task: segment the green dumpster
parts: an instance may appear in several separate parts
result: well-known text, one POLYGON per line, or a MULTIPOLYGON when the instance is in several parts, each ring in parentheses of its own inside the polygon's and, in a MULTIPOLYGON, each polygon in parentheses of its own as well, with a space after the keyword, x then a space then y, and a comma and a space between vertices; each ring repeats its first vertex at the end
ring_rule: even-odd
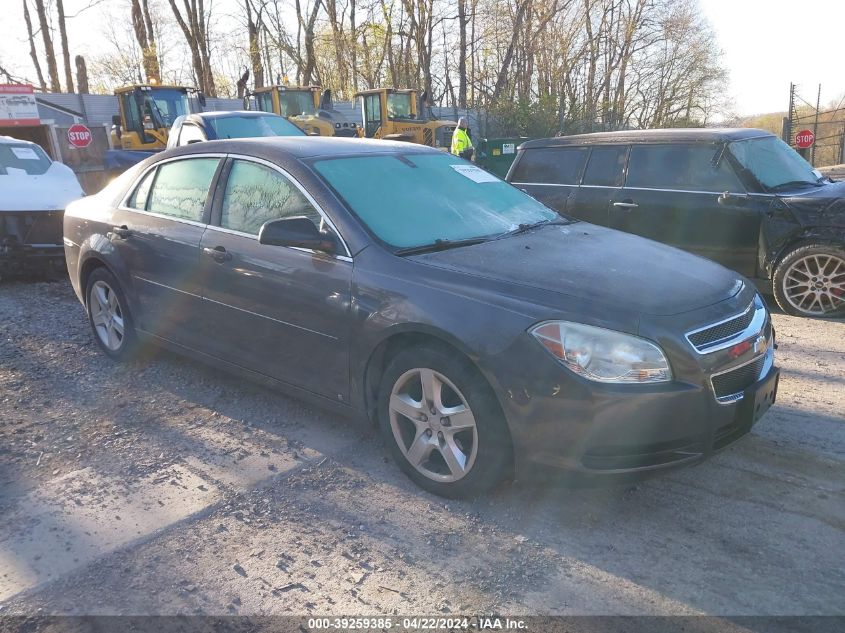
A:
POLYGON ((522 143, 530 139, 526 137, 505 138, 481 139, 476 149, 475 163, 479 166, 501 178, 505 177, 516 155, 516 148, 522 143))

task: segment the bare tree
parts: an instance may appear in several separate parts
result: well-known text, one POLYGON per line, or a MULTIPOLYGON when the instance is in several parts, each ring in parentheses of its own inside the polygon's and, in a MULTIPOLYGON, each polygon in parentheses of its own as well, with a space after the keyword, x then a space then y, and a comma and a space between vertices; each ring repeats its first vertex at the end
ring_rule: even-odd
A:
POLYGON ((77 85, 79 93, 84 94, 89 94, 89 88, 87 66, 84 57, 78 54, 75 58, 75 63, 77 71, 77 85))
POLYGON ((23 11, 30 50, 30 56, 36 71, 38 82, 42 92, 46 92, 47 88, 35 47, 33 29, 27 0, 23 0, 23 11))
POLYGON ((209 17, 205 10, 204 0, 183 0, 185 15, 183 16, 176 4, 175 0, 168 0, 176 20, 191 51, 193 70, 200 89, 207 95, 213 97, 217 97, 217 92, 210 62, 209 43, 207 26, 209 17))
POLYGON ((73 75, 72 74, 66 27, 66 23, 63 0, 55 0, 57 12, 63 62, 65 74, 65 83, 66 91, 70 93, 74 91, 73 75))
POLYGON ((51 31, 44 0, 34 0, 44 47, 51 92, 60 92, 61 88, 53 43, 51 35, 51 31))

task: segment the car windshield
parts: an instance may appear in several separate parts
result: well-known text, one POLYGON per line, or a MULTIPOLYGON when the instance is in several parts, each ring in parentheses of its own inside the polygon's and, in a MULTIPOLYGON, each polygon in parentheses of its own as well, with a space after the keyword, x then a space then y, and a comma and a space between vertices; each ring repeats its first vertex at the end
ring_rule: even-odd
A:
POLYGON ((13 170, 21 170, 30 175, 42 175, 48 170, 51 164, 51 160, 40 147, 29 144, 5 144, 0 144, 0 175, 9 175, 17 173, 13 170))
POLYGON ((558 219, 558 215, 526 194, 480 168, 445 153, 423 154, 398 154, 319 159, 314 164, 316 171, 345 201, 348 206, 377 237, 394 248, 411 248, 432 244, 439 241, 448 242, 478 238, 492 238, 526 225, 558 219))
POLYGON ((305 135, 300 129, 282 117, 269 115, 267 116, 230 116, 213 118, 209 116, 207 125, 211 127, 217 139, 240 138, 305 135))
POLYGON ((411 94, 405 94, 389 93, 387 97, 388 115, 391 118, 411 118, 411 94))
POLYGON ((306 114, 312 114, 315 112, 313 96, 310 90, 304 91, 290 91, 284 90, 279 92, 279 99, 281 112, 280 114, 285 117, 306 114))
POLYGON ((785 186, 794 185, 799 186, 803 184, 814 185, 818 184, 818 177, 814 174, 813 169, 801 156, 780 139, 773 136, 731 142, 728 149, 740 165, 751 173, 765 188, 770 190, 785 186))

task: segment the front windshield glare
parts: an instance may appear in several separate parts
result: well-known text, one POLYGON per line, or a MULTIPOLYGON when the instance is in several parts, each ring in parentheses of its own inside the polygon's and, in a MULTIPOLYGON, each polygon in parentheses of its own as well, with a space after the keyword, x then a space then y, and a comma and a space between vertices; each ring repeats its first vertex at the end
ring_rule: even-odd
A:
POLYGON ((431 244, 438 240, 452 241, 496 236, 515 229, 520 225, 554 220, 557 214, 524 193, 478 167, 445 153, 427 154, 411 153, 317 160, 314 165, 316 170, 378 238, 394 248, 409 248, 431 244))
POLYGON ((740 165, 750 171, 762 185, 768 189, 774 189, 784 185, 791 184, 798 185, 802 183, 815 184, 818 180, 809 164, 796 152, 781 140, 775 137, 758 138, 732 142, 729 146, 730 151, 740 165))

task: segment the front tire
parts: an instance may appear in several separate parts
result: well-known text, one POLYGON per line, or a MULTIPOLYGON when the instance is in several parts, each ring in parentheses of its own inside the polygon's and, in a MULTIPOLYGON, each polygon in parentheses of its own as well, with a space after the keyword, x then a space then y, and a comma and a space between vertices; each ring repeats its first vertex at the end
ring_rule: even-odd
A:
POLYGON ((398 466, 419 486, 435 494, 450 498, 473 497, 488 491, 500 483, 507 473, 512 459, 510 436, 502 413, 492 389, 475 367, 455 353, 434 346, 419 346, 399 353, 389 364, 382 378, 379 393, 379 419, 382 436, 398 466))
POLYGON ((137 337, 125 295, 114 275, 105 268, 101 267, 91 272, 86 285, 86 304, 89 320, 95 340, 104 353, 114 360, 123 361, 128 360, 133 354, 137 345, 137 337))
POLYGON ((813 243, 797 247, 787 253, 777 265, 773 278, 773 290, 778 305, 788 314, 796 316, 817 317, 827 317, 838 316, 845 313, 845 251, 842 247, 830 244, 813 243))

